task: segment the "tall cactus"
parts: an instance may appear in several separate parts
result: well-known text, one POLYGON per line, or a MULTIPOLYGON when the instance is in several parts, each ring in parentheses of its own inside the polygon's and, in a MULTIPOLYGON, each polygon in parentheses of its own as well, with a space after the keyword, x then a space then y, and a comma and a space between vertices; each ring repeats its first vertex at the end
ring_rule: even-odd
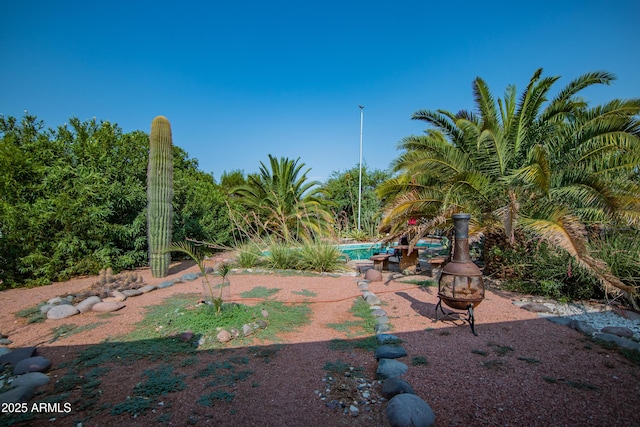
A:
POLYGON ((167 275, 171 259, 170 252, 166 251, 170 247, 172 240, 172 229, 173 211, 172 207, 173 189, 173 160, 171 127, 169 121, 163 116, 158 116, 153 119, 151 126, 149 158, 147 180, 147 196, 148 200, 147 217, 149 256, 149 262, 153 277, 163 277, 167 275))

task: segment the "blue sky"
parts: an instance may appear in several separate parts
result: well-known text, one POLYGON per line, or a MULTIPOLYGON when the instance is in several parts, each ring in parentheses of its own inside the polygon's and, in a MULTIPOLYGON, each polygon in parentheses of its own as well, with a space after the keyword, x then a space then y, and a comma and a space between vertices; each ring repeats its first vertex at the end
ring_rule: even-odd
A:
POLYGON ((218 179, 224 170, 258 171, 260 160, 266 163, 268 154, 301 159, 311 170, 309 177, 323 181, 334 171, 343 171, 359 163, 360 105, 364 106, 363 155, 368 167, 386 169, 398 153, 397 144, 403 137, 423 132, 425 124, 409 120, 418 109, 473 109, 471 82, 480 75, 498 96, 509 83, 523 90, 536 68, 544 68, 546 75, 562 75, 558 88, 587 71, 606 70, 619 77, 613 86, 593 88, 583 94, 593 105, 614 98, 640 98, 640 24, 640 4, 637 0, 504 2, 360 1, 279 1, 209 2, 127 1, 93 2, 20 0, 3 4, 0 31, 0 115, 22 117, 26 109, 53 128, 71 118, 107 120, 118 124, 126 132, 149 129, 153 117, 164 114, 172 124, 174 143, 199 160, 200 167, 218 179))

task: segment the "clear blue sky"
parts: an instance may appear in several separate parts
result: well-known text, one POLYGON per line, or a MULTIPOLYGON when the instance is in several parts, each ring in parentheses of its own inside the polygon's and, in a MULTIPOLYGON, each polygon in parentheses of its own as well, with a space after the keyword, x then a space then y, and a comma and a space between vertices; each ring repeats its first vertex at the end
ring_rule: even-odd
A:
POLYGON ((483 78, 497 96, 502 94, 507 84, 516 84, 520 92, 537 68, 543 67, 546 75, 562 75, 558 88, 586 71, 605 70, 618 75, 615 84, 584 93, 593 105, 614 98, 640 98, 640 1, 477 1, 282 1, 113 1, 20 1, 3 2, 0 32, 0 114, 21 118, 25 109, 54 128, 71 118, 108 120, 119 124, 125 132, 149 129, 153 117, 164 114, 172 123, 174 143, 199 160, 200 167, 218 179, 224 170, 256 171, 269 154, 301 159, 311 169, 312 179, 324 180, 334 171, 342 171, 359 164, 360 105, 364 105, 364 161, 372 168, 386 169, 398 153, 396 146, 402 137, 423 132, 424 124, 409 119, 417 109, 473 109, 471 83, 477 75, 483 78))

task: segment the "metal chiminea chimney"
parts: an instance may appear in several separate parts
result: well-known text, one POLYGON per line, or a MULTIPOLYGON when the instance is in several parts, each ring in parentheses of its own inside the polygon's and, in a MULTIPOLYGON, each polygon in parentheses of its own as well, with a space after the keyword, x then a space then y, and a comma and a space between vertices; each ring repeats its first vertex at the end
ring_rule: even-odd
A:
POLYGON ((465 320, 470 324, 473 334, 477 335, 475 331, 473 309, 480 304, 484 297, 484 284, 481 271, 472 261, 469 250, 468 232, 471 215, 466 213, 461 213, 452 215, 455 231, 454 235, 453 260, 443 266, 438 284, 438 302, 436 306, 436 322, 438 318, 438 308, 446 316, 450 316, 456 313, 445 313, 442 307, 443 303, 455 310, 467 310, 468 316, 465 320))

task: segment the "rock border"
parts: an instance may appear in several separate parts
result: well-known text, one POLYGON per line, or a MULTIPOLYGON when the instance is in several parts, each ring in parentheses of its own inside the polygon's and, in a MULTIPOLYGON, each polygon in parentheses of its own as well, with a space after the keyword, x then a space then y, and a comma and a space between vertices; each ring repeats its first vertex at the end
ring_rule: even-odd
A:
POLYGON ((394 335, 388 333, 391 329, 389 318, 385 310, 380 307, 381 301, 369 288, 370 279, 359 279, 356 284, 364 299, 369 305, 376 320, 374 328, 379 345, 375 351, 375 357, 378 363, 378 367, 376 372, 378 380, 382 381, 382 395, 388 401, 385 413, 387 420, 392 427, 412 426, 417 427, 433 427, 435 423, 435 413, 426 401, 417 396, 409 383, 399 378, 410 369, 406 364, 397 360, 407 356, 406 349, 396 344, 401 340, 394 335))

